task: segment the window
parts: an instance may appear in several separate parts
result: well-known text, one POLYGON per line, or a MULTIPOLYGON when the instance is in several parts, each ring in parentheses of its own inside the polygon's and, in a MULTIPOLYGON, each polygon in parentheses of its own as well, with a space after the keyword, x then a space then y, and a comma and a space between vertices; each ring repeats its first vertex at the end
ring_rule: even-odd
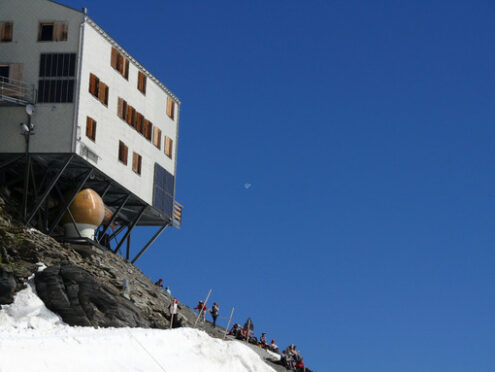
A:
POLYGON ((129 67, 129 60, 122 55, 117 49, 112 47, 111 54, 111 66, 119 72, 124 78, 128 79, 129 67))
POLYGON ((134 126, 135 115, 136 113, 135 109, 132 107, 133 106, 127 105, 127 114, 126 119, 127 123, 131 126, 134 126))
POLYGON ((68 33, 68 24, 64 22, 40 22, 39 24, 38 37, 38 41, 67 41, 68 33))
POLYGON ((127 102, 120 97, 118 99, 118 105, 117 114, 121 119, 126 120, 127 116, 127 110, 128 106, 127 102))
POLYGON ((136 112, 134 124, 134 128, 140 133, 144 135, 144 134, 143 127, 144 129, 143 123, 144 119, 143 115, 138 112, 136 112))
POLYGON ((89 92, 102 103, 105 105, 108 105, 108 99, 109 89, 107 85, 98 79, 95 75, 90 73, 89 92))
POLYGON ((0 22, 0 42, 11 42, 13 37, 13 22, 0 22))
POLYGON ((73 96, 75 81, 76 53, 46 53, 40 55, 39 75, 40 79, 38 85, 38 103, 69 103, 73 102, 73 96))
POLYGON ((138 90, 140 91, 144 94, 146 94, 146 75, 140 71, 138 73, 138 90))
POLYGON ((134 152, 133 153, 133 159, 132 170, 139 175, 141 174, 141 168, 142 158, 138 153, 134 152))
POLYGON ((10 65, 6 64, 4 65, 0 65, 0 81, 4 81, 8 82, 9 79, 10 65))
POLYGON ((153 126, 151 122, 148 120, 144 119, 143 130, 143 132, 142 132, 144 136, 147 140, 151 141, 152 135, 152 130, 153 126))
POLYGON ((170 158, 172 158, 172 152, 173 144, 173 140, 167 136, 165 136, 165 154, 170 158))
POLYGON ((173 120, 174 120, 175 114, 175 102, 169 97, 167 97, 167 115, 173 120))
POLYGON ((119 141, 119 151, 118 153, 119 161, 126 165, 127 165, 128 149, 128 147, 121 141, 119 141))
POLYGON ((159 149, 161 149, 161 131, 159 128, 155 127, 153 129, 153 145, 159 149))
POLYGON ((97 124, 95 120, 89 117, 87 117, 86 130, 86 136, 93 141, 95 141, 96 133, 96 124, 97 124))

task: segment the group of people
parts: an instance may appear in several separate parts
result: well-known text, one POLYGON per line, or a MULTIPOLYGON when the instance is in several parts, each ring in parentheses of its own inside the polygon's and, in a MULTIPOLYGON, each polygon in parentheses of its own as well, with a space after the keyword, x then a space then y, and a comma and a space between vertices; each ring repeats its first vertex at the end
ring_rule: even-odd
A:
POLYGON ((265 332, 263 332, 258 341, 254 334, 254 325, 249 317, 242 328, 239 324, 235 323, 229 333, 229 334, 237 339, 249 342, 277 354, 281 356, 280 363, 287 369, 298 372, 311 372, 311 370, 305 367, 302 356, 294 344, 290 345, 281 353, 273 338, 269 345, 267 342, 267 337, 265 332))
MULTIPOLYGON (((237 323, 234 324, 228 334, 239 340, 245 341, 280 355, 280 363, 288 370, 299 372, 312 372, 304 365, 303 358, 294 344, 290 345, 281 353, 273 338, 268 345, 267 339, 267 335, 263 332, 258 340, 254 335, 254 324, 249 317, 242 327, 237 323)), ((208 311, 205 301, 199 301, 194 310, 198 312, 198 316, 205 323, 207 311, 211 315, 213 328, 216 328, 216 323, 220 310, 220 306, 215 301, 208 311)), ((181 308, 178 304, 178 300, 175 298, 169 307, 169 311, 171 318, 171 328, 181 327, 186 320, 183 314, 180 313, 181 308)), ((162 279, 159 279, 155 284, 163 288, 162 279)), ((165 289, 171 296, 171 292, 167 286, 165 289)))
POLYGON ((155 285, 156 285, 161 288, 171 296, 172 294, 172 293, 169 287, 167 285, 164 289, 163 286, 163 280, 161 277, 156 283, 155 281, 155 285))
MULTIPOLYGON (((212 317, 212 324, 213 328, 216 328, 216 321, 219 315, 220 307, 217 302, 214 302, 212 306, 208 311, 211 315, 212 317)), ((198 311, 199 317, 200 315, 202 320, 204 323, 207 310, 206 304, 202 301, 199 301, 197 305, 194 309, 194 310, 198 311)))

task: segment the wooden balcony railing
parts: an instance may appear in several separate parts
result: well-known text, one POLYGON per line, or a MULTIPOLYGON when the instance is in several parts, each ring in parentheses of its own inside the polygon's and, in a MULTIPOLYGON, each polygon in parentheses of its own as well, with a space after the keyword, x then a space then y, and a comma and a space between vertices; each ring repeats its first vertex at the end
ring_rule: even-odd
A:
POLYGON ((174 201, 173 212, 173 226, 179 228, 180 228, 182 220, 182 214, 183 206, 179 203, 176 201, 174 201))

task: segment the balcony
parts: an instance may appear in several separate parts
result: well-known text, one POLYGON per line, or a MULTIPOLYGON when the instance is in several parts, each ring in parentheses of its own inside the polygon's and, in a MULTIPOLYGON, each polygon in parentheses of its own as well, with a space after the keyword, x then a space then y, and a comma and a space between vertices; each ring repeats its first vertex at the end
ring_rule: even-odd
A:
POLYGON ((182 212, 183 206, 179 203, 176 201, 174 201, 173 210, 173 226, 177 228, 180 228, 182 220, 182 212))
POLYGON ((36 100, 36 91, 34 85, 28 84, 24 82, 6 78, 4 77, 0 77, 0 106, 15 106, 19 105, 24 106, 28 104, 34 104, 36 100))

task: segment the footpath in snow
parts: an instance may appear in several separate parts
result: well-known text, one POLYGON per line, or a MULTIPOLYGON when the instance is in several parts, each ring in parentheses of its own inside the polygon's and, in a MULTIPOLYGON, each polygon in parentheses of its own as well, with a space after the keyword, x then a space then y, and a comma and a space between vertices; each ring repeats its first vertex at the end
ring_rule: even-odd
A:
POLYGON ((275 371, 262 361, 260 357, 248 347, 237 341, 224 341, 210 337, 205 332, 190 328, 184 328, 169 330, 130 328, 109 328, 71 327, 63 323, 59 316, 48 310, 37 296, 31 280, 27 288, 18 293, 12 305, 3 306, 0 312, 0 372, 36 372, 40 371, 61 372, 84 372, 88 371, 123 372, 137 371, 150 372, 203 372, 261 372, 275 371))

